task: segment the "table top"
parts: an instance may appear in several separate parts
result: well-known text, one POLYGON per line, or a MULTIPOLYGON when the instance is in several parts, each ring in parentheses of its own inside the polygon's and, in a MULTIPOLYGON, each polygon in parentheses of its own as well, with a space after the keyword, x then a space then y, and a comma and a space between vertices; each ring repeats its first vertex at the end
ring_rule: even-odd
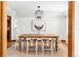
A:
POLYGON ((46 34, 24 34, 17 36, 20 38, 58 38, 59 36, 58 35, 46 34))

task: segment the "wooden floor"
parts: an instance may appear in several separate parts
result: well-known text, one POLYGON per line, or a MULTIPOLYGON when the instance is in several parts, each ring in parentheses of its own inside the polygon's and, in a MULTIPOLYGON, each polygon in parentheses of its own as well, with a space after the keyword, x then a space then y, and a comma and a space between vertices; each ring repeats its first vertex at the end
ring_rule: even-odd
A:
POLYGON ((11 41, 7 41, 7 48, 11 47, 15 42, 15 40, 11 41))

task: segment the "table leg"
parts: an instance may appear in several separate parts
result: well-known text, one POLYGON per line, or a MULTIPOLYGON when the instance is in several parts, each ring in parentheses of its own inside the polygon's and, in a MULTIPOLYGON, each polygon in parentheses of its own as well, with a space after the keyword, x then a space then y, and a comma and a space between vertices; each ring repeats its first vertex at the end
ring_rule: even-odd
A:
MULTIPOLYGON (((36 54, 37 56, 38 44, 38 40, 36 40, 36 54)), ((38 38, 37 37, 37 39, 38 39, 38 38)))

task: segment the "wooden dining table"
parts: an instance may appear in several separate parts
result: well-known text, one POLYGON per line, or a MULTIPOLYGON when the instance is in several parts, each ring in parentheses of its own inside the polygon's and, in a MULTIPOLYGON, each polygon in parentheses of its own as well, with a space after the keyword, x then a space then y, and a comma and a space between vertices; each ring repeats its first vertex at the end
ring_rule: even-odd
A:
POLYGON ((58 40, 59 36, 58 35, 46 34, 22 34, 18 36, 20 41, 21 38, 27 39, 28 38, 49 38, 47 39, 51 38, 53 40, 54 38, 55 42, 55 50, 57 53, 58 49, 58 40))

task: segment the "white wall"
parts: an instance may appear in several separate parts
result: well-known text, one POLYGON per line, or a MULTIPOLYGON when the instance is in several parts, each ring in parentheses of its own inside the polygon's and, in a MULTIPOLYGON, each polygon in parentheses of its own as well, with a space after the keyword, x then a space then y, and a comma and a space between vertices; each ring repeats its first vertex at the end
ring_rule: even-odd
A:
POLYGON ((75 1, 75 56, 79 56, 79 2, 77 1, 75 1))
MULTIPOLYGON (((44 16, 42 20, 46 20, 46 31, 44 32, 45 31, 41 31, 41 34, 46 34, 44 33, 49 34, 55 34, 59 35, 60 38, 58 38, 62 40, 63 39, 67 41, 68 43, 68 29, 67 31, 68 27, 67 24, 68 26, 68 21, 67 17, 58 15, 56 16, 55 14, 55 16, 51 14, 53 13, 48 13, 45 15, 44 16)), ((15 17, 16 12, 13 10, 9 8, 8 15, 11 15, 12 17, 12 26, 11 24, 12 28, 12 39, 13 41, 16 37, 16 35, 25 34, 23 33, 31 34, 35 34, 38 32, 33 32, 31 29, 31 22, 32 20, 36 20, 34 16, 32 17, 15 17)))
MULTIPOLYGON (((48 34, 55 34, 59 35, 60 39, 66 39, 64 40, 68 41, 67 38, 67 25, 66 21, 67 23, 66 17, 62 16, 56 16, 52 17, 46 16, 48 17, 45 17, 41 20, 46 20, 46 31, 44 32, 41 31, 41 34, 47 33, 48 34)), ((36 19, 33 17, 16 17, 16 18, 18 21, 17 26, 18 24, 19 34, 24 34, 25 33, 30 34, 28 33, 33 34, 38 32, 33 32, 31 29, 31 21, 36 19)), ((16 35, 15 33, 14 35, 16 35)))

